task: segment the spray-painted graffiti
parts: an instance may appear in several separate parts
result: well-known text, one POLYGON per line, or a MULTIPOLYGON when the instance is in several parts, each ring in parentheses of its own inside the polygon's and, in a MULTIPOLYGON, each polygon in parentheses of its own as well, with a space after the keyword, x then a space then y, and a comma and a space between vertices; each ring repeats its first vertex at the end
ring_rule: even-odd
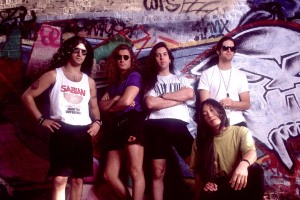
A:
POLYGON ((169 2, 171 1, 167 1, 164 3, 168 5, 164 5, 163 1, 161 0, 144 0, 144 6, 146 10, 155 10, 164 11, 165 9, 170 12, 174 12, 175 11, 181 7, 181 4, 175 3, 176 4, 169 2))
POLYGON ((296 16, 299 16, 300 1, 298 0, 284 1, 286 0, 251 0, 249 1, 248 2, 249 6, 255 11, 257 11, 257 9, 262 10, 267 10, 269 11, 269 15, 274 13, 275 14, 279 17, 285 18, 286 19, 290 19, 292 20, 299 17, 296 16))
POLYGON ((147 11, 159 11, 163 12, 166 11, 170 12, 187 13, 193 13, 205 16, 213 12, 218 10, 218 7, 221 7, 222 1, 211 1, 207 2, 198 0, 187 1, 189 0, 182 0, 182 2, 175 2, 177 3, 167 0, 168 1, 158 0, 145 0, 143 1, 144 7, 147 11))
MULTIPOLYGON (((278 197, 281 195, 290 193, 295 194, 299 194, 299 186, 298 182, 299 182, 298 178, 292 178, 285 172, 285 168, 280 164, 276 161, 278 160, 276 156, 270 152, 265 153, 269 156, 264 157, 262 161, 262 165, 264 169, 265 175, 265 182, 267 186, 271 186, 278 189, 276 191, 272 192, 271 193, 272 196, 277 196, 277 199, 283 199, 278 197), (287 180, 288 182, 290 184, 287 184, 287 180)), ((299 168, 297 168, 294 173, 294 177, 299 177, 300 173, 299 172, 299 168)), ((295 144, 298 140, 294 140, 295 144)))
POLYGON ((42 25, 38 34, 38 37, 34 44, 34 47, 32 51, 30 60, 29 60, 27 68, 26 75, 29 79, 34 80, 36 79, 47 70, 48 65, 47 67, 48 61, 49 61, 60 46, 61 38, 61 34, 60 27, 56 27, 47 25, 42 25))
POLYGON ((37 30, 35 26, 36 19, 37 19, 36 15, 34 11, 31 11, 31 15, 32 19, 25 21, 25 18, 27 14, 27 9, 23 6, 20 7, 2 10, 0 10, 0 35, 9 35, 12 31, 12 30, 16 28, 20 28, 21 30, 23 40, 24 39, 35 39, 35 30, 37 30))
MULTIPOLYGON (((266 184, 276 188, 282 192, 291 193, 299 195, 300 169, 300 92, 300 77, 299 73, 300 47, 299 40, 300 36, 299 13, 299 1, 292 1, 295 5, 291 7, 284 1, 262 1, 248 1, 249 7, 243 8, 241 16, 237 19, 225 16, 224 12, 228 7, 223 5, 221 1, 183 1, 143 0, 144 10, 158 12, 139 16, 144 24, 135 23, 127 19, 108 17, 93 18, 89 17, 37 23, 35 13, 31 12, 31 20, 26 21, 27 9, 22 7, 0 11, 0 37, 0 47, 1 67, 0 80, 6 88, 2 90, 0 86, 0 118, 7 118, 11 121, 19 123, 17 117, 22 116, 19 112, 25 111, 18 107, 18 115, 12 115, 16 112, 3 107, 11 102, 9 98, 20 96, 20 86, 22 71, 20 61, 14 64, 9 59, 22 59, 26 75, 36 75, 47 66, 47 62, 53 53, 59 46, 62 39, 74 34, 78 34, 85 37, 93 43, 95 59, 94 73, 98 88, 105 87, 105 59, 115 45, 121 41, 117 37, 133 45, 135 51, 140 61, 144 60, 153 45, 160 41, 166 42, 171 48, 175 57, 176 73, 188 76, 193 85, 197 85, 197 79, 203 70, 217 63, 216 56, 212 51, 213 47, 219 38, 228 33, 236 39, 238 49, 233 62, 234 66, 244 71, 247 75, 249 81, 251 93, 251 107, 245 114, 248 126, 252 130, 257 142, 261 163, 265 170, 266 184), (202 15, 194 20, 189 14, 202 15), (14 95, 7 95, 10 90, 14 95), (165 12, 163 16, 156 13, 165 12)), ((23 140, 31 147, 33 152, 39 153, 40 145, 33 145, 43 137, 39 130, 33 130, 22 123, 23 131, 33 133, 36 140, 23 136, 23 140)), ((231 0, 226 2, 232 6, 245 4, 246 1, 231 0)), ((191 102, 189 108, 193 116, 195 110, 195 102, 191 102)), ((195 134, 196 124, 189 124, 189 130, 195 134)))
POLYGON ((229 28, 227 26, 229 22, 228 20, 222 19, 214 21, 212 21, 206 22, 202 17, 202 20, 198 21, 193 25, 192 26, 192 30, 195 31, 199 32, 199 34, 195 36, 195 41, 218 37, 222 35, 227 32, 230 32, 229 28))
MULTIPOLYGON (((258 143, 262 145, 258 147, 265 152, 259 155, 263 157, 266 156, 262 164, 265 168, 266 184, 279 192, 278 195, 291 192, 295 194, 299 195, 299 158, 298 145, 300 137, 300 112, 299 99, 300 95, 299 56, 299 51, 300 47, 297 41, 300 35, 300 28, 299 24, 276 21, 261 21, 261 22, 240 27, 230 33, 237 42, 237 51, 233 62, 234 66, 244 71, 247 75, 250 87, 251 104, 251 108, 245 112, 247 123, 258 143), (282 34, 289 37, 282 38, 282 34), (256 38, 264 38, 263 41, 256 38), (273 160, 267 159, 269 156, 273 160)), ((201 72, 217 63, 217 57, 211 46, 208 50, 193 58, 192 62, 186 64, 186 67, 181 70, 183 73, 201 76, 201 72)), ((191 49, 191 56, 197 47, 191 49)))
POLYGON ((77 24, 79 29, 79 32, 86 33, 86 34, 91 36, 103 38, 108 37, 108 38, 120 33, 124 32, 128 32, 130 33, 127 37, 131 38, 137 26, 138 25, 130 25, 122 20, 113 18, 100 18, 102 19, 94 20, 87 20, 81 19, 83 20, 78 20, 77 24))
MULTIPOLYGON (((294 43, 300 36, 300 26, 295 28, 295 24, 281 23, 277 23, 273 22, 271 27, 262 23, 255 26, 246 26, 236 30, 233 35, 237 42, 238 51, 235 56, 234 61, 234 65, 247 73, 248 78, 251 90, 251 108, 245 114, 249 126, 254 132, 254 136, 269 148, 274 150, 285 167, 291 172, 294 170, 295 164, 287 149, 286 142, 289 138, 294 138, 299 136, 300 132, 299 124, 300 114, 300 108, 299 103, 300 99, 299 86, 300 88, 299 67, 300 45, 294 43), (280 38, 280 35, 290 35, 287 39, 280 38), (263 42, 256 39, 257 37, 264 38, 263 42), (278 44, 282 48, 275 48, 278 44), (272 41, 277 41, 275 45, 272 41)), ((202 70, 209 67, 217 61, 209 61, 216 58, 215 54, 209 53, 202 57, 200 64, 191 69, 192 74, 200 74, 202 70)))

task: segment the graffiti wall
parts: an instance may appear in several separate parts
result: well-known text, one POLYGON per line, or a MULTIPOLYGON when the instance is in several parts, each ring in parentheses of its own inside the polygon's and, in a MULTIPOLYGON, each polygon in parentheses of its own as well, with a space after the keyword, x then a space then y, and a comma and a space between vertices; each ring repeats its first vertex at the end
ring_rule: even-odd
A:
MULTIPOLYGON (((160 41, 166 42, 173 52, 175 57, 176 73, 189 78, 191 84, 196 87, 202 71, 216 64, 217 60, 216 54, 212 50, 220 38, 225 35, 229 35, 237 40, 237 51, 233 62, 235 67, 245 72, 250 85, 251 107, 244 113, 249 127, 252 131, 257 145, 259 160, 265 171, 265 179, 268 190, 275 194, 287 193, 300 196, 300 40, 300 0, 230 0, 226 1, 172 0, 128 0, 122 3, 115 1, 107 1, 101 4, 91 1, 75 1, 71 4, 57 5, 65 9, 56 9, 51 2, 41 5, 42 0, 37 5, 44 7, 45 11, 38 10, 36 6, 30 4, 24 5, 2 4, 0 14, 0 119, 16 126, 16 132, 19 138, 38 156, 47 159, 46 137, 27 116, 26 112, 20 102, 20 96, 26 87, 46 70, 48 62, 63 40, 73 35, 81 35, 90 41, 94 48, 95 62, 92 72, 92 76, 96 81, 100 96, 106 87, 105 68, 102 64, 115 46, 120 43, 127 42, 133 44, 135 52, 142 65, 152 46, 160 41), (89 10, 84 10, 82 5, 87 3, 89 10)), ((196 102, 190 102, 191 118, 195 112, 196 102)), ((196 124, 192 122, 189 126, 191 134, 195 135, 196 124)))

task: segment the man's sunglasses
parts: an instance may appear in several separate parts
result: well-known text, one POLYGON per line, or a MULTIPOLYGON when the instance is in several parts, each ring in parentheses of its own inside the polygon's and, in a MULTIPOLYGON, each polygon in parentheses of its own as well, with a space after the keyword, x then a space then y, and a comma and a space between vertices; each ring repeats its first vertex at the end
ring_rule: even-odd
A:
POLYGON ((122 56, 125 61, 126 61, 131 57, 128 55, 116 55, 115 59, 117 60, 121 60, 122 58, 122 56))
POLYGON ((77 53, 77 55, 80 51, 82 55, 86 55, 87 54, 87 50, 78 48, 74 48, 72 52, 73 53, 77 53))
POLYGON ((237 51, 236 50, 236 47, 232 46, 222 46, 222 48, 224 51, 228 51, 229 49, 233 52, 237 51))

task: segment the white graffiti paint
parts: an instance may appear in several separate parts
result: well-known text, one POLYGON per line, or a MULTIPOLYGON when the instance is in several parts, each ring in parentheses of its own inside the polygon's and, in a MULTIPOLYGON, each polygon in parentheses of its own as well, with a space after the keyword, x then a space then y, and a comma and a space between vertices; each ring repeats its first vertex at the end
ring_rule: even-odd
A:
MULTIPOLYGON (((263 143, 268 148, 276 152, 281 161, 288 170, 292 170, 295 165, 286 147, 286 141, 291 138, 298 136, 300 133, 299 125, 300 117, 300 59, 300 45, 299 41, 300 35, 299 31, 280 24, 275 24, 274 26, 262 25, 243 29, 237 34, 233 36, 237 42, 237 52, 233 61, 233 66, 246 72, 249 83, 251 100, 251 108, 244 113, 249 127, 253 132, 254 137, 263 143)), ((216 59, 215 54, 208 54, 200 64, 191 69, 191 73, 195 75, 200 75, 202 70, 212 65, 212 60, 216 59)))

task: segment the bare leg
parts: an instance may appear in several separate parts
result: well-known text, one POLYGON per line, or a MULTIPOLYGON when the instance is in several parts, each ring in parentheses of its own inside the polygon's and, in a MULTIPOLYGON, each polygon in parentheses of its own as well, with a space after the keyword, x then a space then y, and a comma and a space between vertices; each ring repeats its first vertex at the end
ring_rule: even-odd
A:
POLYGON ((69 177, 57 176, 55 178, 54 176, 53 183, 52 196, 52 200, 65 200, 65 190, 68 178, 69 177))
POLYGON ((71 185, 70 200, 80 200, 82 195, 83 179, 81 178, 72 178, 71 181, 71 185))
POLYGON ((153 175, 152 180, 152 186, 153 200, 163 200, 164 188, 164 179, 166 167, 166 160, 164 159, 156 159, 152 160, 153 175))
POLYGON ((133 200, 142 200, 144 195, 145 187, 145 181, 143 169, 143 167, 144 147, 139 144, 131 144, 126 147, 128 153, 129 167, 130 176, 131 176, 133 183, 133 189, 132 194, 133 200))
POLYGON ((122 160, 121 151, 117 150, 113 150, 108 152, 106 164, 104 171, 104 178, 116 193, 119 198, 124 199, 128 199, 129 197, 130 196, 128 191, 124 184, 122 182, 119 176, 121 165, 122 160))

